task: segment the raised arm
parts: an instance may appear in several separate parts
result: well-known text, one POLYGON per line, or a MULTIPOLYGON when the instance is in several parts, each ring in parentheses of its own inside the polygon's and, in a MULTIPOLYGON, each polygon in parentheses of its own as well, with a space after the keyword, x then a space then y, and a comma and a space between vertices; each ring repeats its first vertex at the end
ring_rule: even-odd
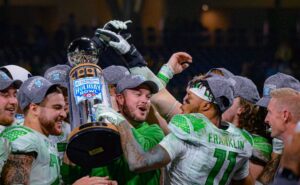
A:
POLYGON ((121 115, 112 109, 101 105, 97 107, 97 119, 106 119, 110 122, 116 125, 120 133, 121 139, 121 143, 125 158, 127 159, 128 164, 131 171, 140 172, 149 171, 155 169, 161 168, 167 164, 171 161, 170 157, 166 150, 159 145, 157 145, 152 149, 146 152, 141 147, 134 138, 131 127, 127 120, 121 115))
POLYGON ((16 184, 20 184, 29 185, 30 179, 30 175, 32 164, 35 158, 35 157, 34 153, 29 153, 27 154, 10 154, 6 164, 5 165, 3 169, 2 174, 1 184, 7 185, 16 184))
POLYGON ((128 67, 129 67, 132 74, 138 74, 144 76, 146 79, 154 81, 159 87, 160 91, 151 97, 151 101, 156 108, 159 113, 163 117, 168 121, 170 120, 172 116, 181 112, 180 108, 181 104, 169 93, 165 87, 168 81, 172 78, 174 74, 179 74, 189 66, 192 62, 192 58, 188 53, 182 52, 174 53, 166 64, 163 66, 158 75, 158 77, 146 66, 147 64, 142 56, 134 46, 129 44, 122 36, 116 33, 109 30, 103 29, 97 29, 96 33, 100 40, 107 38, 115 38, 110 41, 106 44, 115 49, 120 55, 124 57, 128 67))

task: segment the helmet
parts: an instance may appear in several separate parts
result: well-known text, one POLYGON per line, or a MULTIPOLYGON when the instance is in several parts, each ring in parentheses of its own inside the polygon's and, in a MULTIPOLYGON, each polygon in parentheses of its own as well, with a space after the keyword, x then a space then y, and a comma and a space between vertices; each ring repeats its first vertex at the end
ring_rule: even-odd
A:
POLYGON ((10 77, 14 80, 21 80, 23 82, 28 79, 28 78, 32 76, 32 75, 29 71, 22 67, 15 65, 8 65, 0 67, 0 70, 4 72, 10 77))
POLYGON ((92 63, 96 64, 98 61, 98 48, 97 48, 95 43, 90 39, 86 37, 81 37, 72 41, 68 47, 68 52, 67 50, 69 64, 72 66, 72 67, 81 63, 92 63))

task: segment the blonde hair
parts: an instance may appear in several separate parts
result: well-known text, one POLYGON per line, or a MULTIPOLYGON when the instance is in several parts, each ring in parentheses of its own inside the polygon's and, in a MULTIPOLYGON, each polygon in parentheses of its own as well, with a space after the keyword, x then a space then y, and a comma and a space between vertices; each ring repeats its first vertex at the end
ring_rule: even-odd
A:
POLYGON ((276 107, 278 107, 280 109, 286 108, 291 114, 294 120, 296 121, 300 119, 300 93, 297 91, 293 89, 289 88, 279 88, 281 89, 276 89, 271 92, 271 98, 274 98, 276 101, 276 107))

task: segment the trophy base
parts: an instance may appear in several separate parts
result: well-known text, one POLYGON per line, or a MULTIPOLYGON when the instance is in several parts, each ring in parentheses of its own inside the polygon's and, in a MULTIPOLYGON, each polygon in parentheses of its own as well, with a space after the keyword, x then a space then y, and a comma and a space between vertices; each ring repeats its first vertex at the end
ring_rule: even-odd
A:
POLYGON ((84 168, 92 168, 104 166, 110 163, 117 158, 122 154, 122 150, 120 140, 120 136, 115 126, 112 124, 98 122, 96 123, 88 123, 76 128, 71 132, 66 150, 66 153, 69 159, 74 163, 84 168))

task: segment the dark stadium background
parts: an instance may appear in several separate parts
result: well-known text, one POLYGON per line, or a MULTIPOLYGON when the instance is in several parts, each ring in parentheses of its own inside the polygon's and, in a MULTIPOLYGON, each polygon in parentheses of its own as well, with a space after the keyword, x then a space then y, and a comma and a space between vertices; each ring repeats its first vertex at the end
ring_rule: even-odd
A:
MULTIPOLYGON (((279 71, 292 75, 299 79, 300 75, 299 51, 300 47, 300 0, 294 0, 1 0, 0 5, 0 65, 15 64, 25 67, 34 74, 43 74, 47 68, 57 64, 66 62, 66 48, 71 41, 80 36, 86 36, 91 37, 97 27, 102 27, 104 23, 112 19, 125 20, 131 19, 134 23, 129 26, 129 31, 132 35, 130 42, 134 43, 148 62, 149 66, 156 73, 161 65, 166 62, 173 52, 180 51, 185 51, 193 55, 193 65, 182 74, 176 76, 169 84, 168 89, 181 100, 185 91, 185 83, 195 75, 206 71, 212 67, 225 67, 234 73, 250 77, 258 86, 260 93, 265 78, 279 71)), ((100 59, 99 65, 104 68, 110 64, 116 64, 118 60, 109 49, 100 59)))

